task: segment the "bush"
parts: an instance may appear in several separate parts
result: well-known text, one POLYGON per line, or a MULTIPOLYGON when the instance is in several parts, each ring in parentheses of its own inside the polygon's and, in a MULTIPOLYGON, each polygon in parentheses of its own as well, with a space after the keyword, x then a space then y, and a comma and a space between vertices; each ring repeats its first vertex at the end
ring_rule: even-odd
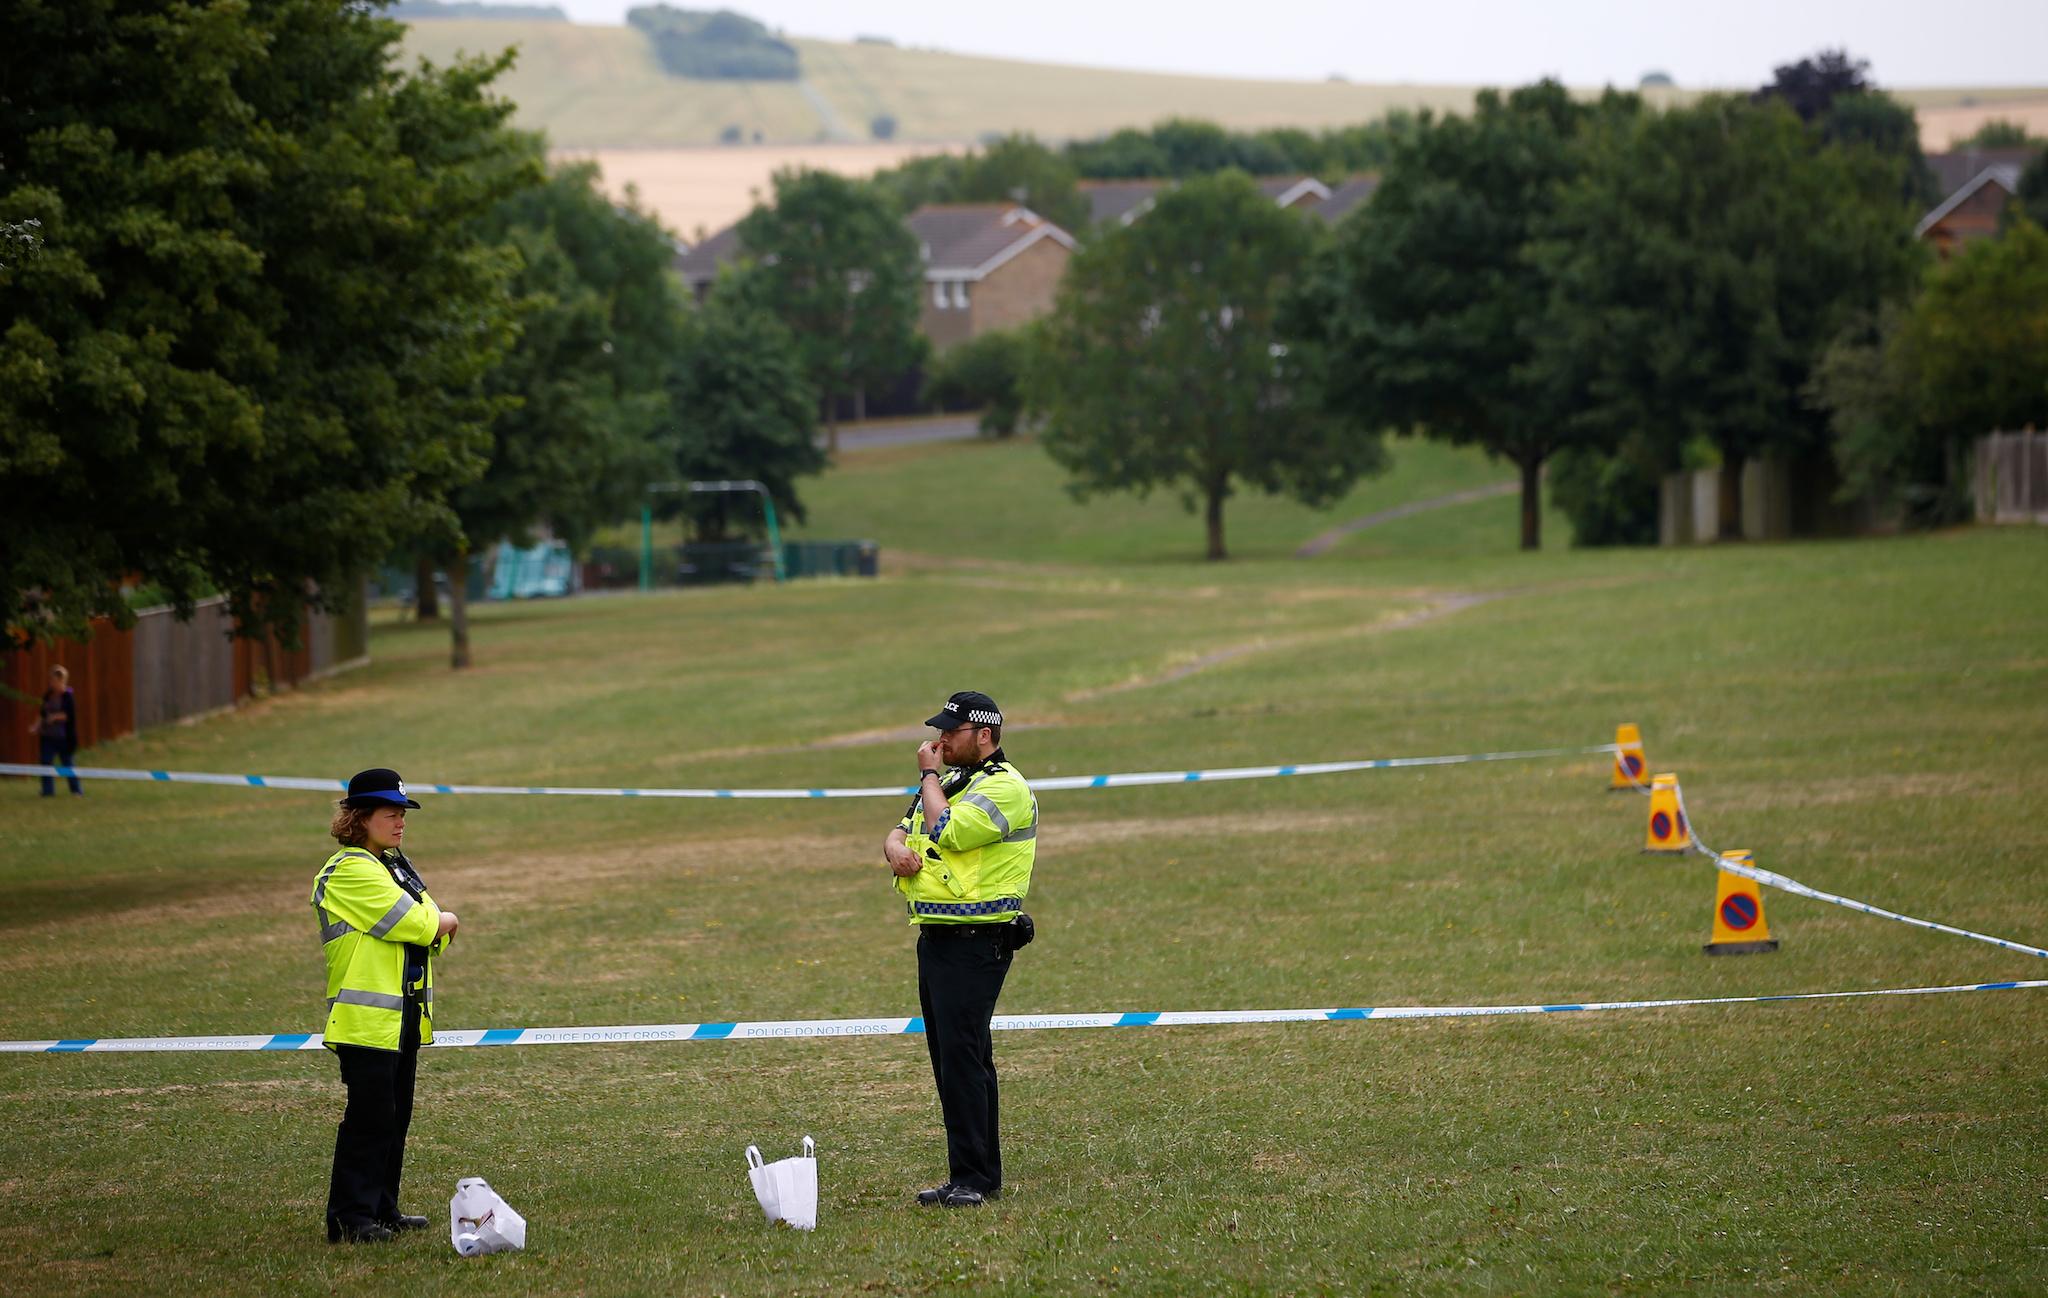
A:
POLYGON ((1593 448, 1575 447, 1557 453, 1548 473, 1553 503, 1571 520, 1574 546, 1648 545, 1658 540, 1659 478, 1640 453, 1607 453, 1593 448))
POLYGON ((1021 380, 1029 344, 1027 329, 988 331, 959 344, 940 355, 926 375, 924 401, 941 410, 983 409, 979 427, 983 433, 1001 438, 1014 435, 1023 412, 1021 380))

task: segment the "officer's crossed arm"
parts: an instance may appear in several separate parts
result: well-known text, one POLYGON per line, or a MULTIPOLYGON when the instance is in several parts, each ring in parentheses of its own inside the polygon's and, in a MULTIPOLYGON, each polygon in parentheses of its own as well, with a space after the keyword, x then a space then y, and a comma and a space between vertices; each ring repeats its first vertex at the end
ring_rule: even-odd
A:
POLYGON ((454 929, 454 915, 441 911, 430 901, 417 901, 396 884, 384 870, 365 859, 351 858, 338 867, 331 877, 320 904, 333 917, 370 936, 396 942, 427 946, 454 929))
POLYGON ((916 853, 910 849, 907 842, 908 831, 906 826, 899 824, 886 838, 884 848, 884 859, 890 865, 893 874, 902 877, 914 876, 922 867, 922 862, 916 853))

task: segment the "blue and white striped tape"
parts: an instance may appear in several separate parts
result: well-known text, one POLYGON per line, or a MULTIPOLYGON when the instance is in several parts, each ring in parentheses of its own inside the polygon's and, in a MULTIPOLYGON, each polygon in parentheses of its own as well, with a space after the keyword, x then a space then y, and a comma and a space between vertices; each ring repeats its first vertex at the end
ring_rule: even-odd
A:
MULTIPOLYGON (((1682 783, 1673 788, 1681 820, 1687 829, 1692 848, 1715 863, 1720 870, 1796 895, 1932 931, 1979 941, 2007 950, 2048 959, 2048 949, 1900 913, 1855 899, 1819 890, 1788 876, 1730 858, 1705 844, 1685 799, 1682 783)), ((1639 777, 1630 775, 1631 782, 1641 791, 1647 793, 1651 790, 1639 777)))
MULTIPOLYGON (((1033 791, 1096 789, 1316 775, 1368 770, 1437 766, 1608 753, 1615 751, 1613 743, 1593 746, 1418 757, 1402 757, 1246 767, 1033 778, 1033 791)), ((626 797, 681 799, 797 799, 907 797, 916 794, 916 787, 899 785, 841 788, 637 788, 459 785, 407 781, 408 792, 444 794, 626 797)), ((0 763, 0 775, 77 777, 81 779, 243 787, 336 793, 345 790, 346 779, 0 763)))
POLYGON ((1857 900, 1821 891, 1792 878, 1727 857, 1715 856, 1714 860, 1719 869, 1789 893, 1936 932, 1965 937, 2029 956, 2048 958, 2048 949, 1903 914, 1857 900))
MULTIPOLYGON (((1754 996, 1486 1006, 1412 1006, 1265 1010, 1175 1011, 997 1015, 991 1023, 996 1032, 1099 1028, 1237 1025, 1247 1024, 1515 1016, 1961 993, 2046 988, 2048 979, 1956 985, 1801 993, 1754 996)), ((925 1028, 921 1017, 627 1025, 578 1028, 513 1028, 474 1030, 437 1030, 431 1048, 787 1039, 921 1034, 925 1028)), ((318 1034, 287 1033, 260 1035, 75 1039, 40 1041, 0 1041, 0 1053, 209 1052, 321 1050, 318 1034)))

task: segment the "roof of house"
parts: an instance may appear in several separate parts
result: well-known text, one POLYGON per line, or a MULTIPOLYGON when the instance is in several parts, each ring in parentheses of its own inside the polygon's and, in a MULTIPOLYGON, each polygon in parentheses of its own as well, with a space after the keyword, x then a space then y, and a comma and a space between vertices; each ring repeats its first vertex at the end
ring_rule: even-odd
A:
POLYGON ((1303 175, 1256 177, 1256 185, 1280 206, 1284 208, 1292 206, 1311 196, 1319 200, 1329 200, 1332 192, 1328 187, 1314 177, 1303 175))
POLYGON ((1077 187, 1090 206, 1090 224, 1097 225, 1114 220, 1128 224, 1152 205, 1161 189, 1170 182, 1159 179, 1080 180, 1077 187))
POLYGON ((927 278, 978 279, 1035 243, 1049 238, 1071 250, 1076 242, 1068 232, 1029 209, 1015 203, 927 205, 912 213, 906 223, 918 240, 927 278))
POLYGON ((1339 223, 1354 210, 1367 202, 1380 185, 1380 177, 1376 172, 1352 177, 1331 189, 1327 198, 1313 209, 1316 215, 1332 225, 1339 223))
POLYGON ((674 261, 674 267, 685 283, 693 287, 714 281, 720 268, 737 256, 741 249, 737 225, 727 227, 693 247, 679 254, 674 261))
POLYGON ((2009 165, 2022 169, 2041 153, 2041 145, 2032 145, 2008 148, 1960 148, 1948 152, 1926 154, 1926 162, 1936 178, 1941 195, 1948 196, 1972 181, 1987 167, 2009 165))
POLYGON ((1915 227, 1915 236, 1919 237, 1939 223, 1988 184, 1994 184, 2003 188, 2008 195, 2017 193, 2021 166, 2016 163, 2001 163, 1984 167, 1978 174, 1951 193, 1948 198, 1924 215, 1915 227))

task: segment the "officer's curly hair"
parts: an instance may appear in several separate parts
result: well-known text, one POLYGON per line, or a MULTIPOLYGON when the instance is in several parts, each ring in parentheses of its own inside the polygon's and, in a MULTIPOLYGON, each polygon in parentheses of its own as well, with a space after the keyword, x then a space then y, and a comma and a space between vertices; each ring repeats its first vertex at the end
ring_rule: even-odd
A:
POLYGON ((345 846, 359 847, 364 846, 367 840, 367 823, 375 808, 350 807, 344 802, 338 801, 330 827, 330 835, 345 846))

